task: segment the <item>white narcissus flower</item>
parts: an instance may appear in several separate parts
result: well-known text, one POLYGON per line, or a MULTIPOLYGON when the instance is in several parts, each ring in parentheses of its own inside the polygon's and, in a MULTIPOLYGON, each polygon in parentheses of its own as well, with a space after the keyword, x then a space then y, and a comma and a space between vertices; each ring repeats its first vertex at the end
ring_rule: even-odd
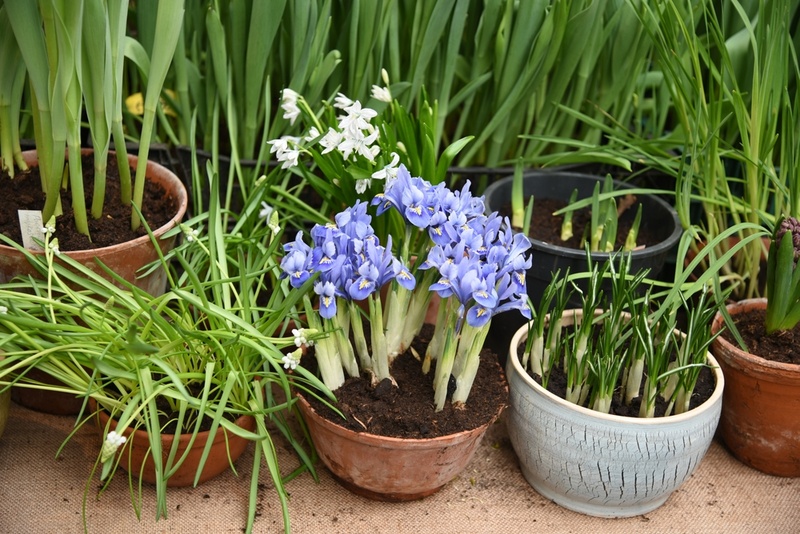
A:
POLYGON ((281 106, 284 111, 283 118, 288 119, 292 125, 293 125, 298 116, 300 115, 301 111, 297 104, 297 100, 300 95, 294 91, 286 87, 282 92, 282 99, 281 106))
POLYGON ((259 213, 259 217, 264 219, 268 219, 274 210, 274 208, 264 201, 262 201, 261 204, 262 207, 259 213))
POLYGON ((355 185, 355 189, 358 194, 363 194, 371 184, 371 178, 361 179, 357 180, 355 185))

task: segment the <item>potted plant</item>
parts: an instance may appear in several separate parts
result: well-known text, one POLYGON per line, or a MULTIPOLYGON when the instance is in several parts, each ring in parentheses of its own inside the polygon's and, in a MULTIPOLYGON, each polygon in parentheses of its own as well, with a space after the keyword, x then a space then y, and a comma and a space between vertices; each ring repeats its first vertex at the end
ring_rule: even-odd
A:
MULTIPOLYGON (((668 258, 672 255, 683 232, 676 211, 652 190, 633 187, 623 182, 568 170, 544 169, 525 172, 518 166, 514 174, 491 183, 485 192, 488 211, 501 210, 511 215, 512 226, 529 236, 535 260, 526 274, 528 294, 533 302, 539 302, 555 273, 584 272, 587 266, 583 242, 589 246, 592 262, 602 263, 612 258, 617 250, 629 250, 631 272, 648 269, 652 278, 657 278, 668 258)), ((493 328, 492 337, 496 344, 504 347, 523 322, 519 317, 509 316, 493 328)), ((575 292, 571 306, 580 306, 580 296, 575 292)), ((585 281, 575 280, 580 285, 585 281)))
POLYGON ((588 274, 588 290, 583 292, 582 309, 566 309, 570 292, 576 291, 569 277, 552 282, 533 320, 518 330, 511 342, 507 370, 511 396, 506 424, 524 476, 537 492, 563 506, 582 513, 604 517, 622 517, 643 514, 660 506, 694 471, 711 443, 720 415, 724 378, 708 348, 713 338, 708 325, 716 305, 704 291, 693 304, 687 304, 687 294, 698 287, 682 288, 679 284, 668 291, 655 309, 650 310, 655 297, 650 287, 642 298, 637 291, 647 272, 629 272, 630 256, 624 253, 620 261, 593 265, 588 274), (683 333, 676 328, 676 314, 684 306, 688 319, 683 333), (708 389, 699 402, 694 392, 700 376, 708 389), (603 276, 611 277, 611 289, 604 293, 601 284, 603 276))
POLYGON ((796 218, 791 217, 782 220, 774 230, 768 254, 766 298, 741 300, 727 306, 727 313, 718 313, 713 322, 714 332, 729 328, 715 339, 712 349, 722 368, 726 381, 719 435, 733 455, 748 466, 778 476, 800 476, 800 425, 794 415, 800 404, 800 358, 796 353, 794 338, 797 334, 800 317, 800 271, 797 267, 797 259, 800 255, 800 224, 796 218))
MULTIPOLYGON (((128 1, 102 2, 94 0, 53 5, 46 2, 6 2, 3 7, 16 40, 4 39, 3 46, 17 46, 26 67, 31 90, 37 151, 24 156, 26 164, 38 168, 41 183, 19 176, 13 181, 14 187, 32 184, 32 203, 11 208, 15 220, 17 208, 32 217, 31 222, 16 223, 15 247, 2 244, 2 280, 7 280, 16 274, 32 274, 18 248, 39 249, 45 233, 57 232, 60 250, 79 251, 92 248, 91 252, 71 252, 78 260, 93 264, 96 256, 113 269, 126 260, 142 260, 122 274, 134 281, 136 269, 158 257, 155 252, 143 252, 128 243, 139 239, 138 246, 154 248, 141 219, 142 213, 150 216, 159 198, 167 199, 165 215, 149 224, 158 238, 179 221, 185 211, 186 191, 171 172, 162 177, 154 176, 155 164, 146 164, 154 120, 162 86, 180 30, 183 8, 182 0, 159 3, 157 40, 154 53, 142 67, 149 78, 137 160, 126 155, 122 122, 122 74, 125 49, 137 50, 137 42, 125 36, 128 1), (84 110, 88 120, 94 165, 93 180, 86 185, 92 192, 88 211, 82 169, 90 160, 82 161, 81 121, 84 110), (97 224, 120 220, 124 238, 106 237, 114 231, 100 230, 97 224), (106 200, 106 186, 118 185, 120 189, 118 198, 106 200), (113 137, 118 157, 107 166, 110 142, 113 137), (119 180, 106 181, 107 173, 116 166, 120 172, 119 180), (62 176, 67 172, 69 191, 62 202, 62 176), (120 207, 122 215, 110 211, 112 204, 120 207), (135 180, 130 175, 131 166, 135 169, 135 180), (144 202, 147 182, 149 200, 144 202), (71 213, 67 208, 67 199, 71 199, 71 213), (44 204, 40 204, 41 191, 44 191, 44 204), (107 252, 117 255, 110 258, 103 256, 107 252)), ((164 274, 156 273, 151 280, 140 280, 141 286, 150 291, 163 290, 164 274)), ((15 189, 5 197, 18 199, 27 196, 15 189)), ((4 187, 13 183, 4 179, 4 187)), ((173 244, 164 241, 165 249, 173 244)))
POLYGON ((340 94, 317 115, 301 95, 284 90, 282 108, 307 120, 310 131, 270 142, 279 162, 325 200, 320 210, 309 210, 292 190, 273 200, 284 212, 303 221, 318 220, 311 230, 300 230, 295 240, 287 244, 281 266, 291 286, 302 293, 309 328, 306 338, 314 343, 315 367, 338 402, 321 403, 310 391, 303 392, 299 403, 320 457, 335 476, 349 488, 375 499, 404 500, 419 498, 436 491, 463 470, 489 424, 498 416, 505 401, 503 374, 495 359, 479 355, 492 315, 506 309, 523 309, 526 237, 512 234, 498 214, 486 216, 482 199, 471 195, 468 184, 454 192, 443 184, 448 162, 466 140, 447 148, 440 158, 425 148, 436 116, 425 106, 415 115, 391 98, 388 82, 385 87, 374 87, 379 111, 340 94), (435 326, 423 327, 434 292, 441 296, 435 326), (473 383, 487 381, 493 397, 472 401, 473 383), (358 389, 378 397, 364 403, 351 401, 345 396, 358 389), (411 409, 401 403, 406 396, 425 409, 419 418, 411 418, 411 409), (434 178, 430 182, 411 175, 404 162, 417 166, 434 178), (409 432, 380 430, 381 426, 396 424, 399 419, 409 432), (311 154, 315 166, 300 165, 301 156, 311 154), (375 416, 352 411, 356 405, 376 411, 375 416), (368 205, 377 206, 374 218, 368 205), (328 219, 326 211, 339 211, 328 219))
MULTIPOLYGON (((193 160, 203 169, 209 160, 219 171, 223 204, 235 214, 242 209, 246 197, 253 191, 256 181, 270 162, 269 146, 265 141, 287 132, 292 124, 276 112, 280 95, 276 88, 290 87, 314 100, 319 98, 340 60, 340 52, 329 48, 332 6, 328 3, 315 1, 298 6, 284 2, 229 3, 204 1, 187 4, 183 34, 178 44, 169 82, 174 89, 175 120, 169 120, 176 133, 176 150, 187 184, 191 183, 193 160)), ((209 186, 202 184, 201 190, 191 191, 198 213, 208 206, 209 186)))
MULTIPOLYGON (((312 228, 313 249, 303 241, 301 232, 295 241, 288 244, 282 267, 295 288, 311 283, 320 300, 316 311, 306 295, 306 310, 311 329, 324 335, 314 338, 317 361, 323 381, 337 395, 343 395, 354 379, 367 381, 376 396, 392 395, 407 386, 394 380, 393 363, 403 357, 424 374, 434 373, 426 404, 433 400, 435 412, 419 426, 430 429, 409 440, 376 435, 382 416, 370 419, 350 410, 342 397, 336 407, 346 413, 349 427, 361 425, 361 432, 347 429, 336 418, 320 419, 321 406, 312 407, 301 398, 301 405, 320 456, 331 471, 348 486, 371 498, 398 500, 418 499, 439 489, 466 465, 489 424, 497 417, 504 403, 503 397, 471 403, 467 400, 480 367, 495 367, 495 379, 503 377, 495 360, 479 356, 493 314, 508 309, 523 309, 526 238, 510 231, 496 214, 485 217, 481 200, 470 195, 467 187, 456 193, 412 177, 403 165, 383 195, 375 197, 379 215, 391 209, 403 214, 406 226, 404 243, 396 244, 401 260, 394 256, 391 238, 384 247, 373 231, 364 201, 336 215, 334 224, 312 228), (481 407, 483 414, 475 426, 434 438, 425 437, 460 410, 468 413, 481 407), (415 346, 433 292, 441 296, 436 325, 426 348, 415 346), (392 286, 384 300, 379 289, 389 282, 392 286), (408 347, 413 347, 422 361, 415 363, 408 347), (417 252, 415 262, 410 262, 410 251, 417 252), (357 305, 366 300, 367 313, 357 305), (414 240, 424 242, 421 248, 413 246, 414 240)), ((385 418, 409 419, 409 414, 389 415, 385 418)), ((503 389, 502 380, 493 387, 503 389)))
POLYGON ((749 243, 722 268, 723 282, 733 288, 732 298, 739 300, 764 295, 764 269, 767 240, 749 239, 763 223, 773 226, 782 213, 796 214, 799 209, 795 168, 798 164, 796 124, 798 67, 793 54, 795 38, 792 26, 798 7, 794 2, 780 0, 758 6, 737 2, 704 2, 699 10, 687 2, 672 2, 663 9, 654 9, 650 4, 637 4, 636 14, 655 44, 654 65, 663 76, 669 93, 672 123, 659 137, 648 139, 618 131, 608 133, 613 144, 637 147, 644 160, 660 162, 661 167, 675 176, 676 207, 685 230, 692 224, 704 227, 706 239, 697 241, 693 246, 695 252, 732 225, 744 222, 751 224, 740 226, 742 233, 727 241, 718 241, 716 256, 720 257, 742 239, 749 243))
POLYGON ((99 471, 105 489, 119 466, 128 472, 134 509, 140 509, 141 485, 136 479, 156 484, 157 516, 167 516, 167 486, 194 485, 230 467, 251 441, 255 447, 246 531, 253 531, 261 465, 266 462, 282 507, 287 531, 290 527, 285 482, 306 468, 313 470, 312 457, 287 415, 296 403, 289 386, 316 390, 321 395, 330 395, 322 383, 302 368, 287 372, 298 351, 297 336, 287 331, 299 294, 280 289, 278 259, 281 242, 280 229, 261 217, 258 202, 246 211, 248 220, 232 234, 222 227, 215 202, 210 211, 173 230, 184 234, 184 242, 160 261, 180 267, 170 271, 170 290, 154 296, 115 276, 114 283, 67 258, 57 263, 50 243, 45 241, 45 256, 28 255, 31 262, 46 262, 47 280, 19 279, 0 287, 0 298, 4 312, 0 318, 0 341, 6 357, 0 365, 0 385, 58 390, 79 397, 84 407, 77 424, 97 420, 103 441, 91 477, 99 471), (279 468, 273 441, 279 432, 299 454, 300 466, 293 473, 279 468), (35 368, 58 380, 61 386, 50 386, 28 378, 28 370, 35 368))

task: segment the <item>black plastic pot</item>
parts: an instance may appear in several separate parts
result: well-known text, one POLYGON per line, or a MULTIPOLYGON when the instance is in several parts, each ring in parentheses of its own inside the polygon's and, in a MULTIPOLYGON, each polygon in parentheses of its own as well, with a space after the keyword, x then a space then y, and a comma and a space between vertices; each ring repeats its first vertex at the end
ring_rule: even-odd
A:
MULTIPOLYGON (((189 199, 194 199, 192 176, 192 151, 190 147, 178 146, 176 150, 181 169, 181 173, 179 175, 189 191, 189 199)), ((227 190, 228 179, 231 165, 231 157, 220 154, 218 172, 220 183, 220 194, 224 197, 220 200, 223 201, 227 190)), ((233 183, 230 208, 234 213, 238 213, 243 209, 245 201, 240 185, 238 181, 233 183)), ((212 153, 201 150, 197 150, 198 167, 201 173, 205 176, 207 162, 212 161, 212 153)), ((200 193, 200 206, 193 206, 193 211, 203 212, 207 210, 209 205, 209 189, 203 189, 200 193)), ((256 160, 243 159, 239 162, 244 172, 254 174, 259 171, 256 160)), ((266 172, 262 163, 260 170, 266 172)))
MULTIPOLYGON (((659 239, 657 244, 631 252, 631 271, 636 272, 650 268, 648 278, 657 278, 679 241, 683 231, 676 210, 662 199, 654 195, 637 195, 637 199, 643 206, 641 227, 659 239)), ((584 272, 588 271, 585 251, 556 245, 531 238, 532 264, 526 275, 527 291, 534 305, 538 305, 545 289, 553 279, 555 272, 560 271, 563 275, 569 267, 570 273, 584 272)), ((602 177, 574 172, 538 170, 523 174, 523 194, 526 199, 532 195, 537 199, 555 199, 568 202, 574 189, 578 189, 578 199, 588 198, 592 196, 596 183, 604 181, 602 177)), ((485 191, 485 203, 487 212, 500 211, 510 203, 513 177, 507 176, 489 185, 485 191)), ((491 336, 496 339, 495 344, 502 346, 525 321, 521 315, 515 312, 493 319, 491 336)), ((592 261, 601 263, 606 261, 615 253, 591 253, 592 261)), ((631 186, 622 182, 614 181, 615 189, 631 188, 631 186)), ((570 307, 580 307, 580 301, 573 301, 570 307)))

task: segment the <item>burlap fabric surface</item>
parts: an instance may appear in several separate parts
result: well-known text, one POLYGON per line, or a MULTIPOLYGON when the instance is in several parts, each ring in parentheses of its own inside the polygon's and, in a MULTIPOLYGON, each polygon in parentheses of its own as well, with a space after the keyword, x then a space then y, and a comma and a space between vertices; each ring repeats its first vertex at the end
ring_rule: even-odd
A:
MULTIPOLYGON (((319 484, 307 473, 289 482, 291 527, 296 533, 510 533, 533 532, 562 533, 800 533, 800 480, 768 476, 740 464, 716 441, 692 478, 670 497, 666 504, 650 514, 624 519, 597 519, 566 510, 538 495, 522 478, 502 418, 490 430, 466 471, 435 495, 420 501, 408 503, 379 503, 355 496, 337 484, 323 466, 319 466, 319 484)), ((10 419, 0 443, 0 533, 62 534, 83 532, 82 498, 100 443, 95 427, 81 427, 56 459, 56 451, 75 423, 73 418, 41 414, 12 404, 10 419)), ((239 478, 230 471, 196 488, 168 490, 169 518, 155 521, 155 490, 145 487, 140 520, 136 518, 130 499, 126 476, 116 476, 107 492, 96 498, 99 480, 88 481, 89 496, 85 507, 89 533, 239 533, 245 525, 253 445, 237 463, 239 478)), ((283 528, 279 504, 265 467, 262 471, 256 532, 281 532, 283 528)), ((286 472, 298 464, 283 441, 275 440, 286 472)))

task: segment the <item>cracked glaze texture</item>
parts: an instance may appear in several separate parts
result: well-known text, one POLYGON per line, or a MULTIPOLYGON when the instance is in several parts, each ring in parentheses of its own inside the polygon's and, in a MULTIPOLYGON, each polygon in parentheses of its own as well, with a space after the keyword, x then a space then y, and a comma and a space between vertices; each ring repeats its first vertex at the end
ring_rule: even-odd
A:
POLYGON ((711 443, 720 417, 723 383, 722 375, 709 353, 710 362, 715 368, 717 387, 709 401, 685 414, 646 420, 603 414, 568 403, 539 386, 521 367, 516 348, 524 339, 527 327, 522 327, 513 338, 507 368, 510 391, 510 403, 507 413, 508 432, 525 478, 538 493, 567 508, 590 515, 604 517, 627 517, 646 513, 660 506, 695 470, 711 443))

